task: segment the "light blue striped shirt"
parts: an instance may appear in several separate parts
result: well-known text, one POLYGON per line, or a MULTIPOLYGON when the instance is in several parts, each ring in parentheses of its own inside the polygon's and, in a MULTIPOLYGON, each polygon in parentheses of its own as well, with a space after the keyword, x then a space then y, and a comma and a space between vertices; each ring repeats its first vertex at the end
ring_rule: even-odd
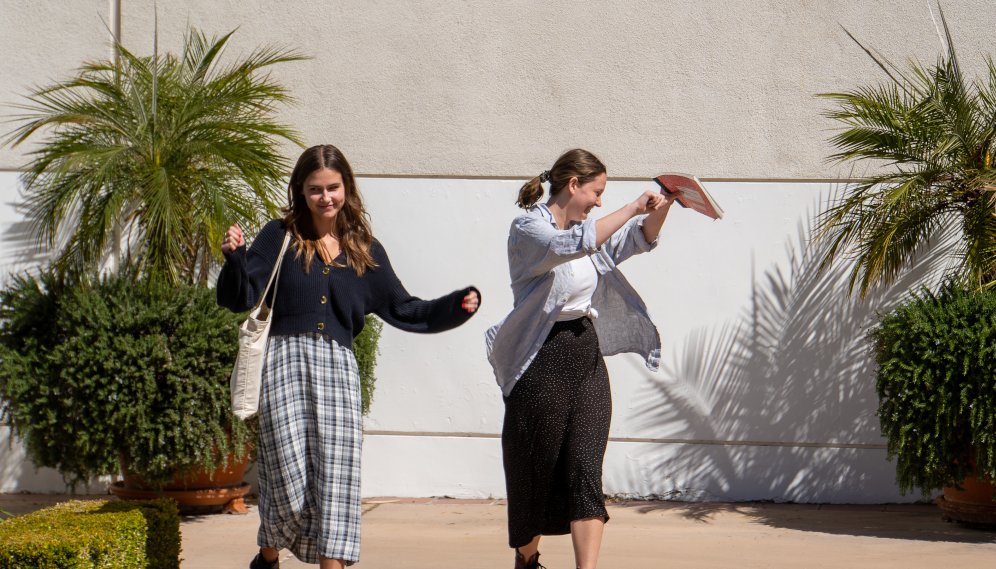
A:
POLYGON ((545 204, 540 204, 512 220, 508 242, 508 257, 514 308, 504 320, 486 332, 487 354, 503 393, 508 396, 539 351, 571 294, 574 279, 569 261, 589 255, 599 274, 598 284, 592 298, 592 307, 597 314, 594 323, 602 354, 606 356, 627 352, 637 353, 646 358, 647 367, 654 372, 658 369, 661 343, 658 332, 650 318, 645 304, 616 266, 633 255, 653 250, 660 238, 648 243, 642 231, 643 216, 636 216, 596 249, 595 219, 572 223, 568 229, 562 230, 545 204))

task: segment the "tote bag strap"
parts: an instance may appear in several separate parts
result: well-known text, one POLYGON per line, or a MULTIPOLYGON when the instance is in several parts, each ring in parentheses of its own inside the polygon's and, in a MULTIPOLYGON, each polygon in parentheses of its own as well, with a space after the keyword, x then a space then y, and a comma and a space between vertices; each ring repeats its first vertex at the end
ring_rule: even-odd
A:
MULTIPOLYGON (((268 293, 271 285, 274 285, 274 304, 278 287, 280 270, 281 270, 283 257, 289 246, 291 239, 290 233, 286 232, 281 249, 266 286, 255 307, 260 308, 268 293)), ((269 307, 268 313, 272 312, 272 307, 269 307)))

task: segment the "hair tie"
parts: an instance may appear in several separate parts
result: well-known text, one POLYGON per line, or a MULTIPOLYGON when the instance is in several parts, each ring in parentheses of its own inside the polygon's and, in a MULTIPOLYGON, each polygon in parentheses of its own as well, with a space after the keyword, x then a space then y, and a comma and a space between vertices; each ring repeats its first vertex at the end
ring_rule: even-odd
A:
POLYGON ((539 179, 541 183, 545 182, 549 182, 551 178, 551 172, 550 170, 546 170, 539 175, 539 179))

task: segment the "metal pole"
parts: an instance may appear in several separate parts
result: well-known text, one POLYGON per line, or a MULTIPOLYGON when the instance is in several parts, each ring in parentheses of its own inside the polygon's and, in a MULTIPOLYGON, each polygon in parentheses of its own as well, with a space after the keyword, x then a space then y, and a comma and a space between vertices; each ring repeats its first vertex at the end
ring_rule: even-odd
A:
POLYGON ((121 41, 121 0, 109 0, 109 5, 110 19, 109 25, 112 37, 111 52, 111 57, 112 61, 116 66, 119 62, 120 56, 117 46, 121 41))
MULTIPOLYGON (((120 53, 118 46, 121 42, 121 0, 109 0, 110 24, 110 29, 112 37, 111 50, 110 54, 112 63, 116 68, 120 68, 120 53)), ((122 250, 121 249, 122 234, 121 219, 114 220, 111 241, 112 250, 109 265, 110 272, 115 276, 119 274, 122 250)))

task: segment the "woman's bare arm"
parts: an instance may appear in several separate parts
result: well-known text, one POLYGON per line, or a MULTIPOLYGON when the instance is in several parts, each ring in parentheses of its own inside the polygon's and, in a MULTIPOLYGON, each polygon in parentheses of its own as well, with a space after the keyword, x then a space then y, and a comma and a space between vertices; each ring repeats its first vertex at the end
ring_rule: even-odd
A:
MULTIPOLYGON (((663 195, 650 191, 646 191, 633 202, 606 216, 596 221, 596 246, 599 247, 621 228, 633 217, 650 212, 652 217, 662 207, 666 199, 663 195)), ((646 236, 646 222, 644 222, 644 231, 646 236)), ((660 224, 664 223, 662 216, 660 224)), ((660 225, 658 225, 657 230, 659 233, 660 225)), ((648 237, 648 242, 653 240, 648 237)))
POLYGON ((653 241, 657 238, 671 206, 680 193, 676 193, 669 194, 662 191, 659 195, 663 197, 664 203, 659 207, 653 211, 643 220, 642 229, 644 236, 648 243, 653 241))

